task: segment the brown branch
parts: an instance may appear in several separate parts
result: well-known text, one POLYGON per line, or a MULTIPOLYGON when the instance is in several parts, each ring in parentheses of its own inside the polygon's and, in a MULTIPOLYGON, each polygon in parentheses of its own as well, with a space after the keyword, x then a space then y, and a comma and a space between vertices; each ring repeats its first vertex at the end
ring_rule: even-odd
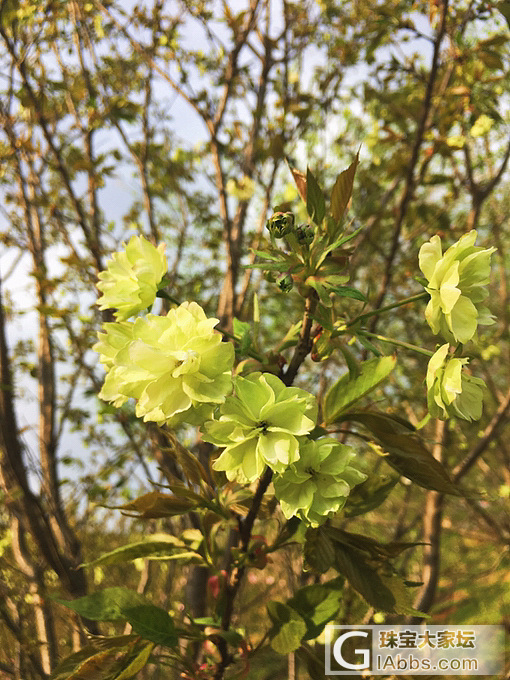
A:
POLYGON ((283 382, 288 386, 292 384, 301 365, 312 349, 312 345, 311 330, 313 322, 313 316, 317 302, 317 295, 314 290, 306 299, 300 338, 294 352, 286 372, 282 377, 283 382))
MULTIPOLYGON (((92 124, 94 112, 89 109, 87 127, 81 126, 84 132, 84 139, 85 153, 88 163, 88 180, 87 189, 89 205, 89 219, 92 226, 94 242, 99 246, 100 240, 100 213, 97 194, 98 182, 95 168, 94 141, 94 135, 95 131, 92 124)), ((73 37, 83 77, 89 98, 94 99, 96 95, 96 90, 93 84, 89 70, 85 62, 82 43, 85 36, 83 35, 84 31, 81 21, 81 11, 78 3, 73 0, 69 3, 72 18, 74 25, 74 33, 73 37)))
POLYGON ((509 424, 505 420, 510 407, 510 388, 505 397, 500 404, 497 411, 486 428, 482 436, 474 447, 454 469, 452 473, 452 480, 456 483, 465 475, 477 460, 484 452, 493 439, 498 435, 498 430, 502 424, 509 424))
MULTIPOLYGON (((425 613, 429 611, 434 599, 439 578, 440 568, 440 553, 441 523, 444 495, 435 491, 427 492, 425 509, 423 521, 424 560, 422 574, 423 587, 414 604, 415 608, 425 613)), ((432 451, 434 458, 441 461, 443 448, 446 432, 445 421, 436 420, 435 443, 432 451)), ((413 624, 420 623, 424 618, 417 616, 411 618, 408 622, 413 624)))
MULTIPOLYGON (((250 509, 245 519, 240 522, 240 533, 241 545, 244 552, 247 552, 253 526, 261 505, 263 497, 272 479, 272 471, 268 466, 259 481, 252 502, 250 509)), ((225 588, 225 607, 222 619, 222 630, 227 631, 229 630, 233 613, 234 602, 246 570, 245 565, 234 570, 233 579, 232 583, 227 582, 225 588)), ((222 680, 226 669, 232 662, 232 658, 228 651, 228 643, 224 638, 218 637, 216 644, 221 656, 221 660, 216 669, 214 676, 214 680, 222 680)))
POLYGON ((469 147, 465 143, 464 151, 466 166, 466 173, 472 201, 472 207, 468 217, 468 227, 472 229, 476 228, 479 220, 483 204, 501 180, 507 167, 510 156, 510 141, 509 141, 499 169, 493 177, 489 181, 484 184, 479 184, 474 180, 469 147))
MULTIPOLYGON (((439 58, 441 45, 446 32, 446 20, 448 12, 448 0, 442 0, 442 13, 435 40, 431 67, 424 98, 421 118, 418 125, 405 180, 405 187, 397 211, 392 241, 389 254, 387 259, 380 292, 374 305, 374 309, 378 309, 382 306, 392 279, 394 262, 399 248, 400 236, 409 205, 415 191, 415 169, 419 158, 419 154, 427 127, 432 107, 432 99, 439 68, 439 58)), ((372 321, 370 329, 374 333, 379 318, 375 316, 372 321)))
POLYGON ((76 213, 78 222, 83 232, 88 247, 94 259, 98 271, 103 269, 101 252, 95 237, 91 234, 83 206, 73 190, 69 171, 63 161, 60 148, 59 150, 54 141, 49 122, 44 114, 30 81, 24 59, 19 58, 4 28, 0 25, 0 34, 12 59, 16 64, 26 93, 33 107, 33 110, 47 144, 55 161, 57 170, 76 213))
POLYGON ((223 90, 223 94, 212 121, 212 125, 211 136, 216 136, 222 121, 232 90, 234 80, 238 70, 237 63, 240 51, 247 41, 248 36, 252 29, 256 18, 256 14, 260 0, 250 0, 249 12, 245 18, 244 24, 239 34, 234 36, 235 43, 234 47, 229 54, 224 76, 225 84, 223 90))
MULTIPOLYGON (((273 188, 279 163, 278 159, 275 159, 270 179, 265 188, 264 202, 260 212, 259 222, 251 244, 251 252, 249 264, 253 264, 257 257, 254 251, 259 248, 266 221, 267 212, 269 207, 273 188)), ((238 295, 237 302, 237 313, 241 316, 253 274, 253 269, 246 269, 243 279, 241 290, 238 295)))
MULTIPOLYGON (((37 548, 49 567, 53 569, 61 580, 62 585, 71 595, 80 596, 86 594, 86 581, 83 569, 77 569, 77 562, 60 551, 51 521, 39 498, 35 495, 30 486, 24 461, 23 450, 18 434, 17 420, 14 408, 14 386, 6 339, 5 322, 0 284, 0 386, 0 419, 1 481, 7 500, 7 506, 10 511, 24 518, 37 548)), ((89 626, 93 632, 98 631, 97 625, 91 621, 89 626)))

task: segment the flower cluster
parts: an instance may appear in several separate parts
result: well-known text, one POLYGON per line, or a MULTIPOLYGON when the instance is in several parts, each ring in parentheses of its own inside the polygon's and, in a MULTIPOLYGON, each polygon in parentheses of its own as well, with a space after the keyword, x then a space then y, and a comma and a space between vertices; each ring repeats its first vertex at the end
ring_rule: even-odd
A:
POLYGON ((117 310, 114 314, 117 321, 124 321, 151 306, 155 299, 159 284, 167 271, 167 261, 164 253, 165 245, 161 244, 156 248, 142 236, 133 235, 123 251, 115 253, 107 265, 107 269, 99 274, 99 281, 97 285, 102 294, 98 300, 98 305, 101 310, 113 308, 117 310))
MULTIPOLYGON (((489 282, 491 254, 497 249, 493 247, 485 249, 474 245, 478 233, 473 230, 464 235, 443 254, 440 237, 435 235, 419 250, 419 265, 428 282, 426 289, 431 297, 425 312, 426 319, 434 333, 440 333, 450 343, 465 343, 472 339, 479 325, 487 325, 494 322, 489 310, 481 304, 488 294, 486 286, 489 282)), ((426 376, 428 411, 433 417, 446 418, 451 416, 475 421, 481 417, 484 381, 462 372, 469 359, 449 356, 449 344, 443 344, 430 359, 426 376)))
POLYGON ((235 378, 235 395, 227 398, 219 410, 219 417, 205 424, 204 439, 225 449, 213 465, 214 469, 225 471, 228 479, 243 482, 253 482, 260 476, 267 465, 273 470, 282 472, 289 464, 299 460, 299 437, 307 434, 315 427, 317 415, 317 402, 312 395, 301 389, 287 386, 274 374, 255 372, 246 377, 235 378))
POLYGON ((187 421, 195 415, 196 407, 221 403, 231 388, 231 371, 234 359, 234 349, 232 344, 222 342, 222 335, 213 329, 219 320, 206 317, 204 310, 195 302, 184 302, 179 307, 170 310, 166 316, 148 315, 133 322, 107 323, 103 326, 104 333, 98 334, 99 342, 93 347, 100 355, 100 361, 108 370, 100 396, 104 400, 112 402, 116 406, 122 406, 131 396, 137 400, 136 415, 150 421, 164 423, 172 420, 187 421))
POLYGON ((459 417, 468 421, 477 420, 481 417, 484 382, 482 379, 462 373, 463 366, 468 363, 468 358, 460 358, 448 357, 449 344, 443 344, 435 353, 430 360, 428 367, 426 379, 428 408, 430 415, 443 419, 450 417, 459 417))
POLYGON ((419 266, 428 282, 426 289, 431 296, 425 314, 428 323, 435 334, 441 333, 445 340, 452 342, 466 343, 474 336, 478 324, 492 324, 492 318, 487 308, 480 304, 489 294, 485 287, 489 282, 491 254, 497 249, 493 247, 486 249, 474 245, 477 235, 477 231, 473 230, 463 236, 443 254, 440 237, 436 235, 421 247, 419 254, 419 266))
MULTIPOLYGON (((275 492, 286 518, 296 515, 315 527, 342 507, 352 486, 366 477, 349 465, 354 453, 334 439, 325 438, 315 441, 307 437, 316 426, 318 405, 315 397, 302 389, 286 386, 275 374, 255 372, 245 377, 238 375, 234 381, 234 394, 227 396, 232 391, 233 344, 224 342, 220 333, 214 329, 219 320, 206 317, 204 310, 194 302, 185 302, 161 316, 149 313, 132 320, 128 319, 151 306, 166 271, 163 246, 156 248, 142 237, 134 236, 122 252, 113 254, 106 271, 100 273, 98 287, 102 293, 98 303, 101 309, 114 308, 117 321, 104 323, 94 348, 106 370, 106 376, 99 397, 119 408, 131 398, 136 399, 136 415, 147 421, 173 425, 184 422, 202 426, 203 439, 224 449, 212 466, 226 473, 228 479, 244 483, 255 481, 268 465, 275 473, 275 492)), ((277 213, 269 222, 272 236, 280 237, 293 227, 292 213, 277 213)))
POLYGON ((305 438, 301 443, 299 459, 292 464, 281 474, 276 476, 274 480, 275 495, 279 499, 282 510, 286 518, 296 515, 312 526, 317 526, 324 522, 328 516, 339 511, 344 505, 352 487, 364 481, 367 476, 350 465, 355 453, 352 449, 331 438, 313 440, 305 438))

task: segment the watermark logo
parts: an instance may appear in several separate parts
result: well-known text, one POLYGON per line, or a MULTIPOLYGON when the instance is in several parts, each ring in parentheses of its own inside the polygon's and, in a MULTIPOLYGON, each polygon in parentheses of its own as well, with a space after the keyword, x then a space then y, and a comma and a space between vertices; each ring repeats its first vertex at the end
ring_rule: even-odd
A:
POLYGON ((343 626, 328 624, 326 628, 325 655, 325 675, 373 675, 424 674, 465 676, 501 674, 504 668, 505 644, 505 632, 503 626, 437 626, 399 625, 343 626))

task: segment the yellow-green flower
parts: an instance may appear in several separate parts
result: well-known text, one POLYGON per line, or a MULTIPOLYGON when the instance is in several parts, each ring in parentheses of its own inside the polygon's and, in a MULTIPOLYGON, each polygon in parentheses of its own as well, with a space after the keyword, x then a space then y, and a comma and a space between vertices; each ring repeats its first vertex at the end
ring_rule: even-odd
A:
POLYGON ((489 283, 491 254, 497 249, 493 247, 486 249, 474 245, 477 235, 477 231, 473 230, 463 236, 443 254, 440 237, 434 236, 422 246, 419 252, 419 266, 428 281, 427 291, 431 296, 425 314, 428 323, 435 334, 441 333, 445 339, 451 342, 466 343, 474 336, 478 324, 487 325, 493 323, 489 310, 480 303, 489 295, 485 286, 489 283))
POLYGON ((130 396, 137 400, 136 415, 147 421, 154 421, 159 423, 184 421, 194 418, 195 412, 205 413, 204 418, 209 417, 209 412, 203 410, 204 405, 221 404, 231 389, 231 371, 234 359, 234 349, 232 344, 222 342, 222 335, 213 328, 218 323, 217 319, 207 318, 203 309, 195 302, 184 302, 179 307, 170 310, 166 316, 148 315, 133 322, 104 324, 105 334, 98 334, 99 341, 93 348, 100 353, 101 361, 109 369, 99 397, 120 407, 130 396))
POLYGON ((315 427, 317 415, 317 403, 315 397, 304 390, 287 386, 274 374, 255 372, 246 377, 235 378, 235 396, 228 397, 220 408, 219 419, 206 422, 204 439, 225 449, 213 464, 214 469, 225 471, 228 479, 243 482, 252 482, 260 476, 266 465, 276 471, 283 471, 289 464, 299 459, 299 437, 308 433, 315 427))
POLYGON ((97 285, 102 294, 97 301, 101 310, 113 308, 115 312, 115 318, 119 321, 123 321, 152 305, 155 299, 159 284, 167 271, 167 261, 164 253, 165 245, 161 244, 156 248, 142 236, 134 235, 122 251, 114 253, 105 270, 99 274, 99 281, 97 285))
POLYGON ((312 526, 317 526, 324 522, 330 515, 339 511, 344 505, 352 487, 366 480, 366 475, 349 465, 356 454, 350 447, 344 445, 332 438, 323 438, 316 440, 305 439, 300 445, 300 457, 281 474, 276 476, 273 481, 276 496, 287 519, 296 515, 312 526))
POLYGON ((105 367, 108 371, 114 365, 116 356, 120 350, 133 340, 133 322, 127 321, 120 321, 118 322, 108 322, 103 324, 102 328, 104 332, 97 335, 99 340, 92 348, 99 353, 99 360, 105 367))
POLYGON ((463 373, 463 366, 468 363, 468 358, 460 358, 448 357, 449 345, 444 343, 435 353, 429 361, 426 379, 428 409, 431 416, 443 419, 450 417, 458 417, 470 421, 479 419, 482 413, 484 381, 479 378, 463 373))

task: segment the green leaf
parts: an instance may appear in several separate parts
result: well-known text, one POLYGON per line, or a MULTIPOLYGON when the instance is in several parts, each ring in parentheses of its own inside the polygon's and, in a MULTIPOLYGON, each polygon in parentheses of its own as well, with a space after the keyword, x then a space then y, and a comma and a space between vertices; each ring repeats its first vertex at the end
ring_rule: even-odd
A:
POLYGON ((368 340, 368 338, 361 333, 356 335, 357 341, 368 351, 375 355, 375 357, 381 357, 382 353, 373 343, 368 340))
POLYGON ((121 587, 111 587, 74 600, 66 600, 56 597, 50 598, 88 619, 98 621, 111 621, 124 620, 131 624, 134 632, 152 642, 169 646, 173 646, 178 642, 173 621, 166 611, 152 604, 143 596, 131 590, 121 587))
POLYGON ((173 647, 177 644, 178 640, 173 621, 169 614, 164 610, 149 603, 127 608, 122 612, 126 619, 131 625, 134 632, 156 644, 161 644, 169 647, 173 647))
MULTIPOLYGON (((175 440, 173 449, 169 455, 175 457, 175 458, 182 469, 188 481, 199 486, 203 482, 207 483, 208 477, 205 469, 202 464, 195 455, 184 446, 180 444, 176 438, 175 440)), ((163 449, 163 453, 167 454, 167 449, 163 449)))
POLYGON ((331 196, 331 213, 338 224, 342 218, 352 194, 353 184, 359 158, 359 151, 354 160, 348 168, 339 174, 334 185, 331 196))
POLYGON ((77 652, 63 659, 58 665, 50 676, 50 680, 67 680, 73 672, 77 670, 84 662, 97 654, 99 649, 92 645, 88 645, 77 652))
POLYGON ((335 543, 335 567, 349 582, 352 587, 375 609, 396 614, 415 614, 419 613, 412 608, 413 594, 404 584, 401 578, 391 573, 383 573, 368 563, 361 552, 346 545, 335 543))
POLYGON ((348 532, 337 527, 328 526, 325 530, 332 541, 335 545, 339 544, 344 545, 359 551, 369 557, 374 561, 383 563, 397 556, 405 550, 423 544, 419 542, 406 542, 394 541, 386 543, 382 543, 371 537, 360 534, 348 532))
POLYGON ((128 658, 137 653, 140 646, 138 637, 133 635, 125 635, 105 638, 101 637, 93 637, 92 642, 77 652, 63 659, 54 670, 49 680, 68 680, 72 678, 79 680, 97 678, 102 680, 105 670, 113 666, 119 658, 128 658))
POLYGON ((295 595, 286 603, 301 615, 307 625, 307 629, 304 640, 313 639, 319 636, 327 623, 335 617, 339 610, 341 601, 344 595, 342 589, 343 583, 342 579, 337 578, 326 583, 306 586, 297 591, 295 595))
POLYGON ((276 261, 278 261, 282 258, 278 255, 264 251, 256 250, 252 249, 252 252, 258 256, 264 259, 268 259, 276 261))
POLYGON ((234 336, 238 339, 242 339, 245 335, 251 332, 251 324, 248 322, 244 322, 234 317, 233 320, 233 332, 234 336))
POLYGON ((276 271, 281 273, 286 272, 289 268, 289 262, 285 261, 280 261, 276 262, 272 261, 270 262, 258 263, 243 265, 242 266, 243 269, 260 269, 266 271, 276 271))
POLYGON ((394 414, 386 413, 371 409, 364 411, 351 411, 340 418, 343 420, 354 420, 363 424, 372 431, 377 433, 384 431, 395 433, 399 432, 404 433, 413 433, 417 430, 409 421, 394 414))
POLYGON ((324 219, 325 213, 325 202, 324 195, 316 179, 310 169, 311 168, 307 168, 306 187, 306 204, 307 212, 309 216, 315 224, 320 225, 324 219))
POLYGON ((344 375, 330 388, 325 396, 323 406, 323 416, 325 424, 331 424, 351 405, 377 387, 392 371, 396 363, 396 357, 392 356, 373 358, 360 364, 360 373, 356 378, 352 379, 349 373, 344 375))
POLYGON ((327 236, 317 242, 314 249, 317 253, 315 260, 316 268, 323 264, 330 253, 337 251, 334 255, 348 255, 348 251, 339 251, 340 246, 353 236, 346 237, 341 235, 331 242, 327 236))
POLYGON ((383 459, 400 474, 410 479, 423 488, 453 495, 462 495, 460 491, 453 483, 444 467, 432 454, 427 448, 419 435, 409 431, 405 421, 383 414, 366 412, 354 413, 350 412, 349 420, 362 423, 375 437, 377 441, 387 454, 383 459))
POLYGON ((333 565, 334 559, 334 547, 323 527, 315 529, 307 529, 305 536, 304 555, 305 563, 319 573, 325 573, 333 565))
POLYGON ((116 675, 114 680, 127 680, 135 676, 141 669, 145 667, 149 658, 154 645, 152 642, 142 648, 142 649, 129 664, 126 668, 123 669, 119 675, 116 675))
POLYGON ((74 600, 67 600, 54 596, 49 596, 55 601, 71 609, 87 619, 98 621, 113 621, 125 619, 124 610, 140 605, 149 603, 147 599, 134 591, 121 587, 110 587, 74 600))
POLYGON ((337 248, 341 247, 341 246, 355 237, 361 232, 364 227, 362 226, 358 228, 353 232, 340 238, 337 244, 337 248))
POLYGON ((118 651, 110 649, 101 651, 87 658, 83 663, 79 664, 71 674, 67 675, 67 680, 103 680, 108 671, 117 665, 117 657, 118 651))
MULTIPOLYGON (((346 297, 362 301, 367 302, 366 296, 361 292, 354 288, 347 286, 332 286, 331 289, 334 293, 340 297, 346 297)), ((326 281, 327 284, 327 278, 326 281)))
POLYGON ((289 519, 285 523, 281 528, 274 542, 271 547, 271 552, 275 551, 282 545, 291 539, 301 526, 301 521, 298 517, 294 516, 289 519))
POLYGON ((388 454, 384 460, 402 475, 410 479, 423 488, 453 495, 462 495, 460 491, 453 483, 444 467, 431 453, 425 446, 422 439, 417 434, 387 434, 378 437, 380 443, 388 454))
POLYGON ((347 517, 354 517, 365 514, 378 507, 385 501, 391 491, 399 480, 399 476, 381 475, 370 475, 367 480, 356 486, 351 490, 346 503, 343 509, 343 514, 347 517))
POLYGON ((182 496, 178 497, 166 494, 156 491, 152 491, 124 505, 115 507, 134 514, 128 516, 133 516, 145 519, 149 519, 167 517, 186 513, 198 505, 196 498, 182 496))
POLYGON ((252 324, 248 322, 244 322, 234 317, 233 322, 233 333, 235 337, 240 343, 239 351, 242 355, 246 354, 252 345, 253 339, 252 324))
POLYGON ((110 552, 106 553, 92 561, 82 564, 83 567, 95 566, 100 564, 105 565, 124 563, 140 558, 144 558, 161 559, 174 554, 176 550, 181 550, 186 547, 184 543, 174 536, 168 535, 160 536, 122 546, 110 552))
POLYGON ((284 603, 273 601, 268 603, 267 607, 268 613, 273 623, 270 633, 271 646, 277 653, 285 655, 297 649, 300 645, 301 641, 307 630, 306 624, 302 617, 293 609, 284 603))
POLYGON ((359 362, 355 358, 348 348, 342 343, 338 343, 337 347, 342 353, 349 371, 349 376, 351 380, 355 379, 359 376, 361 372, 361 368, 359 362))

